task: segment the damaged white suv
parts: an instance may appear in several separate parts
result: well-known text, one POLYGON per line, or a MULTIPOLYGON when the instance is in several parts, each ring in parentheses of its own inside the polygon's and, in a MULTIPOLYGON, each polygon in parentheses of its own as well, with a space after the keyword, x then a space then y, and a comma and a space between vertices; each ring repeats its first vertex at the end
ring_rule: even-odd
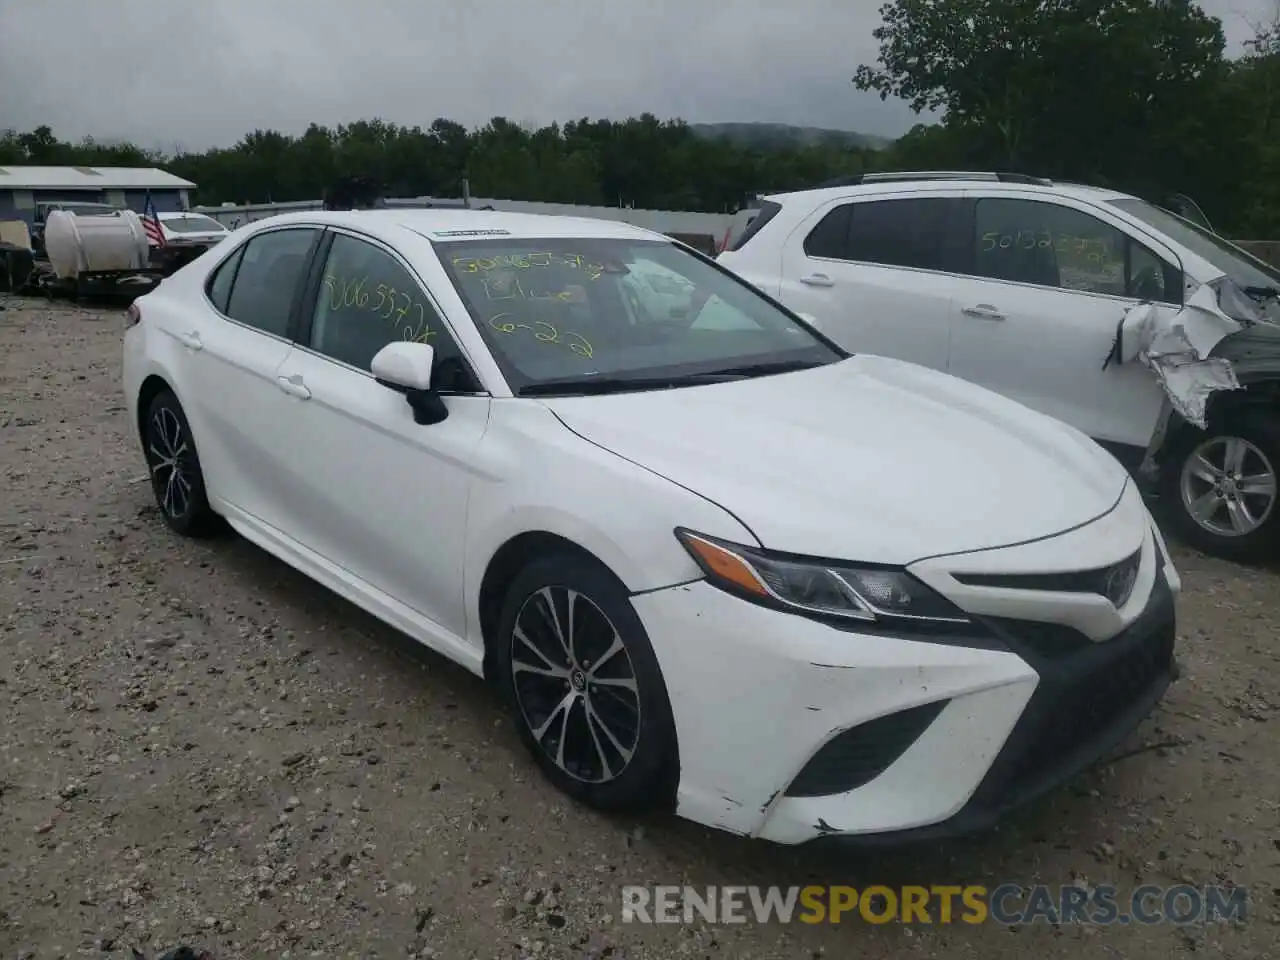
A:
MULTIPOLYGON (((912 361, 974 382, 1082 429, 1153 486, 1184 539, 1215 555, 1255 560, 1280 545, 1277 475, 1280 470, 1280 272, 1212 232, 1146 201, 1114 191, 1011 174, 919 172, 847 178, 809 190, 762 198, 759 212, 718 261, 809 320, 846 349, 912 361)), ((856 417, 874 416, 874 411, 850 411, 856 417)))

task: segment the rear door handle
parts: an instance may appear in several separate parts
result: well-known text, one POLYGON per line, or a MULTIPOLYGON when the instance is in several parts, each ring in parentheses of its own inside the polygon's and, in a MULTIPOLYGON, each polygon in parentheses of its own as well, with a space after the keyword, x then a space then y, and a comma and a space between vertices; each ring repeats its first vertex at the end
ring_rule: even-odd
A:
POLYGON ((283 392, 292 396, 303 400, 308 399, 312 396, 311 392, 305 384, 301 375, 296 374, 290 377, 281 376, 277 378, 278 385, 283 392))
POLYGON ((971 317, 990 320, 1001 321, 1005 319, 1005 315, 1001 313, 995 306, 988 304, 979 304, 975 306, 963 308, 961 312, 965 315, 971 317))
POLYGON ((816 273, 800 278, 800 282, 809 286, 824 287, 830 287, 834 286, 834 282, 828 275, 821 273, 816 273))
POLYGON ((177 335, 177 339, 186 347, 193 350, 201 350, 203 345, 198 331, 190 331, 192 332, 182 333, 177 335))

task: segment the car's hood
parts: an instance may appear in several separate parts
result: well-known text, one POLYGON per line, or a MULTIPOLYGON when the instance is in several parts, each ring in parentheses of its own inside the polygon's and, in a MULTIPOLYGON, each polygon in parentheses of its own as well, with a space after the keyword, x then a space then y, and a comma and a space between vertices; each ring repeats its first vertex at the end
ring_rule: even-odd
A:
MULTIPOLYGON (((975 385, 913 364, 861 354, 833 365, 796 373, 680 389, 543 401, 569 428, 586 439, 718 503, 751 529, 764 547, 816 556, 898 564, 938 555, 1020 543, 1060 533, 1101 516, 1117 503, 1128 476, 1113 458, 1078 431, 975 385)), ((618 491, 618 509, 626 510, 626 491, 618 491)))

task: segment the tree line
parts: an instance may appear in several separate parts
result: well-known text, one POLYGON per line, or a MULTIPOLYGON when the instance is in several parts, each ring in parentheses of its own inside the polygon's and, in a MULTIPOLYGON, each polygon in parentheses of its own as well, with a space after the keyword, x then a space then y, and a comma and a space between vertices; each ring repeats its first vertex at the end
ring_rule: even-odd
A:
POLYGON ((198 184, 197 203, 317 200, 340 177, 368 177, 388 196, 459 196, 466 178, 473 196, 717 212, 733 211, 755 193, 807 187, 836 176, 879 170, 940 169, 1008 170, 1115 187, 1161 202, 1177 192, 1196 199, 1220 230, 1255 240, 1280 236, 1280 22, 1260 26, 1241 56, 1227 57, 1222 24, 1187 0, 894 0, 883 5, 877 62, 856 66, 852 87, 907 101, 914 110, 939 116, 883 147, 855 137, 779 137, 776 124, 767 138, 708 134, 707 128, 649 114, 624 120, 579 120, 532 129, 498 116, 476 130, 441 117, 423 128, 371 119, 330 127, 313 123, 300 135, 257 129, 230 147, 168 155, 125 143, 61 142, 49 127, 0 133, 0 164, 157 165, 198 184))

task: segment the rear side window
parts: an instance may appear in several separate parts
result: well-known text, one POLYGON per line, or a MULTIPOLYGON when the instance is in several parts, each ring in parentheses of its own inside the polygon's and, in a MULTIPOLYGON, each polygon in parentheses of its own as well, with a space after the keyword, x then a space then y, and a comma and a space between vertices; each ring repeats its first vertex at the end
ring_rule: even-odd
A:
POLYGON ((958 201, 932 197, 861 202, 852 205, 848 235, 843 259, 892 266, 931 270, 948 270, 947 233, 950 213, 958 201))
POLYGON ((814 228, 805 239, 803 248, 806 256, 833 259, 846 259, 852 204, 843 204, 830 211, 814 228))
POLYGON ((750 222, 742 234, 730 245, 729 250, 734 251, 739 250, 782 210, 782 206, 776 202, 768 201, 762 201, 759 212, 750 222))
POLYGON ((225 314, 235 320, 276 336, 287 337, 292 309, 298 296, 318 231, 309 227, 269 231, 254 237, 245 244, 239 267, 236 271, 225 314))
POLYGON ((219 312, 227 314, 228 302, 236 271, 244 252, 243 245, 215 270, 207 286, 207 293, 212 303, 219 312))

